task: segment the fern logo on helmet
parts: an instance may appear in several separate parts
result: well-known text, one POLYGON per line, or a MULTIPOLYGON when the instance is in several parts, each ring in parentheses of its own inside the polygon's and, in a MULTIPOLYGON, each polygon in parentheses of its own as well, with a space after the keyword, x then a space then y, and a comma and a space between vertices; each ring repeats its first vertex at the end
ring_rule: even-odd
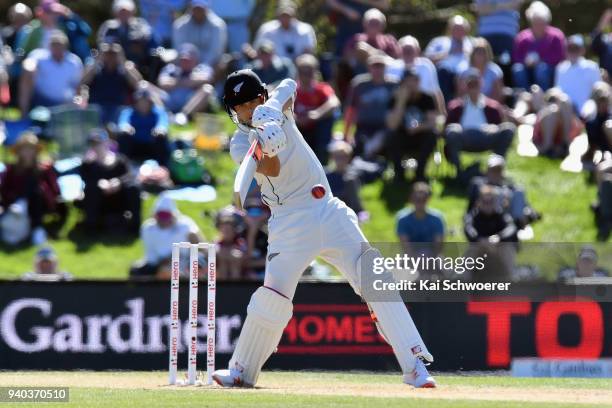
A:
POLYGON ((244 81, 236 85, 233 89, 234 93, 237 94, 241 91, 240 90, 244 83, 244 81))

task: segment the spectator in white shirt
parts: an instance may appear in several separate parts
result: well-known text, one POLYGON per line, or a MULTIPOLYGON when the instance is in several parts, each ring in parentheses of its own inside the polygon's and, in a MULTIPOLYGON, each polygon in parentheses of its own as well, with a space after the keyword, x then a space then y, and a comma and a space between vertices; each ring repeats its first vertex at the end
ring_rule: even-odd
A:
POLYGON ((199 228, 191 218, 180 213, 174 201, 170 198, 162 194, 155 203, 154 210, 154 217, 147 220, 142 225, 140 234, 145 248, 145 258, 135 263, 130 270, 130 278, 148 278, 167 279, 170 275, 170 266, 172 243, 185 242, 197 243, 202 241, 199 228))
POLYGON ((23 72, 21 79, 19 94, 19 104, 22 114, 27 114, 32 106, 54 106, 66 103, 71 103, 76 94, 81 79, 83 67, 80 58, 67 50, 68 40, 63 32, 56 30, 51 35, 48 49, 36 49, 31 52, 23 63, 23 72))
POLYGON ((437 108, 440 113, 445 113, 445 105, 444 98, 440 89, 438 78, 435 66, 429 59, 420 56, 421 52, 419 41, 410 34, 401 38, 398 42, 401 49, 401 58, 388 62, 385 74, 399 82, 403 77, 404 72, 410 67, 414 67, 419 77, 419 85, 421 91, 428 94, 433 97, 436 102, 437 108))
POLYGON ((200 62, 214 68, 219 62, 226 49, 228 38, 226 23, 210 9, 210 0, 191 0, 191 4, 189 12, 179 18, 174 22, 173 29, 172 41, 174 49, 179 49, 182 44, 189 43, 194 44, 198 49, 200 53, 200 62))
POLYGON ((264 23, 257 32, 254 43, 255 48, 258 48, 261 42, 265 40, 270 40, 275 46, 276 54, 281 57, 285 57, 294 60, 299 56, 306 53, 314 53, 316 50, 316 36, 313 28, 310 24, 300 21, 295 17, 296 7, 292 1, 286 0, 280 0, 277 12, 277 19, 264 23))
POLYGON ((69 281, 73 279, 73 276, 69 273, 58 268, 58 258, 56 253, 51 247, 45 246, 39 249, 36 253, 34 261, 34 266, 33 270, 22 275, 21 280, 24 281, 50 282, 65 281, 69 281))
POLYGON ((589 100, 593 86, 597 81, 601 80, 601 76, 598 64, 595 62, 584 58, 585 50, 584 38, 580 35, 573 35, 568 38, 567 45, 567 60, 563 61, 556 67, 555 86, 560 88, 570 99, 573 105, 575 112, 580 113, 585 103, 589 100))

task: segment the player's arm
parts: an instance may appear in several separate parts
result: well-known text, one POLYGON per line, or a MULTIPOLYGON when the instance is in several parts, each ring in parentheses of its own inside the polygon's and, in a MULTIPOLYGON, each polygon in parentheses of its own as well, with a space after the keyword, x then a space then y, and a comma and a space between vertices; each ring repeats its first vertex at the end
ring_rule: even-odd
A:
POLYGON ((278 177, 280 173, 280 169, 281 165, 278 156, 274 156, 270 157, 270 156, 265 155, 258 161, 257 168, 256 172, 269 177, 278 177))

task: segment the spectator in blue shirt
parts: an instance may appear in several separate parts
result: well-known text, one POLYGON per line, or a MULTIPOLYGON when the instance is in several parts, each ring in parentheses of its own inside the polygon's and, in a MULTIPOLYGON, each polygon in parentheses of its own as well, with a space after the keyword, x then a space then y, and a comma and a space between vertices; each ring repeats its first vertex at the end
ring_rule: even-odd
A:
POLYGON ((120 132, 119 141, 120 152, 132 160, 143 161, 149 159, 154 159, 161 165, 166 165, 169 157, 169 146, 167 138, 168 130, 168 116, 163 106, 155 104, 149 87, 146 83, 139 86, 134 95, 134 107, 125 108, 119 116, 118 127, 120 132))
POLYGON ((435 256, 440 254, 445 233, 445 229, 443 217, 438 211, 428 208, 428 202, 431 196, 431 188, 427 183, 421 182, 416 182, 413 186, 410 201, 413 205, 413 209, 404 209, 398 213, 396 231, 405 253, 417 255, 415 252, 417 250, 427 256, 435 256))
POLYGON ((171 48, 173 21, 177 16, 187 5, 187 0, 139 0, 139 7, 140 15, 147 21, 151 28, 156 42, 167 48, 171 48))

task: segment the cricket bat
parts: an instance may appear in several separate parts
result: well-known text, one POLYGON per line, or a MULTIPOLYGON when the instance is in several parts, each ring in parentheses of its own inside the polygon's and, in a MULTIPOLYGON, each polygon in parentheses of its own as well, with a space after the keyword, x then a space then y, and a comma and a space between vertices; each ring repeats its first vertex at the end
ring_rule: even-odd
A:
POLYGON ((263 154, 259 141, 256 138, 251 144, 249 149, 245 157, 240 165, 234 181, 234 189, 233 187, 234 194, 235 206, 242 211, 243 205, 247 195, 254 176, 257 169, 257 165, 263 154))

